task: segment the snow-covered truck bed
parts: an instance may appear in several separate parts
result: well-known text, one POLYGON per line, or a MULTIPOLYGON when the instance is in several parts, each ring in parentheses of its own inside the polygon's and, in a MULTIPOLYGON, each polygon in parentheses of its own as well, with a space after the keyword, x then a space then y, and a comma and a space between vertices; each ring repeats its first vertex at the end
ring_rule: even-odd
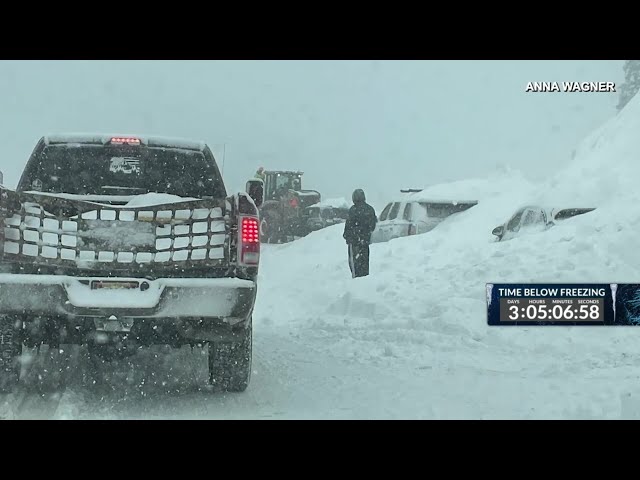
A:
POLYGON ((19 361, 22 345, 88 344, 91 352, 104 358, 134 352, 140 346, 156 344, 183 345, 208 344, 210 382, 224 390, 242 391, 249 385, 252 341, 252 314, 256 296, 259 250, 257 203, 244 192, 228 196, 211 150, 201 142, 180 141, 104 135, 42 137, 30 158, 16 190, 0 187, 0 390, 11 390, 19 381, 19 361))

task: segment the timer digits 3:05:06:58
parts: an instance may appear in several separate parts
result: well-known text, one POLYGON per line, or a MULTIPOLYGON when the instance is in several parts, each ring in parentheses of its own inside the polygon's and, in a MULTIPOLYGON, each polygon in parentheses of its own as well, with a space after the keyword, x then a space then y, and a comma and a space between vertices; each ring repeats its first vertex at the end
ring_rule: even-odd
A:
POLYGON ((515 299, 501 298, 500 303, 501 310, 500 320, 508 322, 521 321, 565 321, 569 322, 580 321, 595 322, 602 321, 603 311, 602 299, 559 299, 555 298, 533 299, 515 299))
POLYGON ((540 305, 529 305, 526 307, 521 307, 514 305, 509 307, 509 320, 517 320, 525 318, 528 320, 544 320, 548 319, 559 320, 598 320, 600 316, 600 308, 598 304, 590 305, 580 305, 579 309, 571 305, 555 305, 550 307, 544 304, 540 305))

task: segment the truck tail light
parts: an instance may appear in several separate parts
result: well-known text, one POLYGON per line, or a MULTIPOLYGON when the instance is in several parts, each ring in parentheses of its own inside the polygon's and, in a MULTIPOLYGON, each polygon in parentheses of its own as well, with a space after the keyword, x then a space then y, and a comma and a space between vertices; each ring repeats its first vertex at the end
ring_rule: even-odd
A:
POLYGON ((140 139, 139 138, 131 137, 112 137, 110 141, 111 144, 122 145, 140 145, 141 143, 140 139))
POLYGON ((259 262, 260 250, 260 229, 258 217, 248 216, 242 216, 240 219, 239 239, 238 258, 239 264, 247 266, 257 266, 259 262))

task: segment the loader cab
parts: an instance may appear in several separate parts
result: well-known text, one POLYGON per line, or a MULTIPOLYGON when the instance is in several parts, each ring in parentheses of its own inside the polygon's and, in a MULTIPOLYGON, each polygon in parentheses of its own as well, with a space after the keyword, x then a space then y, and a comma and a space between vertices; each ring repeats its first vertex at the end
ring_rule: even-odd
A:
POLYGON ((302 189, 302 183, 301 179, 304 172, 280 171, 264 171, 265 175, 264 200, 279 200, 282 194, 290 189, 298 191, 302 189))

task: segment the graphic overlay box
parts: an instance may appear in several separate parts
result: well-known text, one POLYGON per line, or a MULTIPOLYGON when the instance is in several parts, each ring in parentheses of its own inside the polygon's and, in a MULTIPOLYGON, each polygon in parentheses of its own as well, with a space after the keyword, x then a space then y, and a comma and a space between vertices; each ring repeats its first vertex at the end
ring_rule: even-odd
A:
POLYGON ((614 314, 616 324, 629 325, 640 325, 640 284, 616 284, 614 295, 614 314))
POLYGON ((523 325, 594 326, 613 325, 640 325, 640 284, 486 284, 488 315, 488 324, 492 326, 523 325), (620 292, 624 292, 624 300, 619 297, 620 292), (625 314, 615 315, 623 310, 625 314), (636 310, 630 310, 632 306, 636 310))

